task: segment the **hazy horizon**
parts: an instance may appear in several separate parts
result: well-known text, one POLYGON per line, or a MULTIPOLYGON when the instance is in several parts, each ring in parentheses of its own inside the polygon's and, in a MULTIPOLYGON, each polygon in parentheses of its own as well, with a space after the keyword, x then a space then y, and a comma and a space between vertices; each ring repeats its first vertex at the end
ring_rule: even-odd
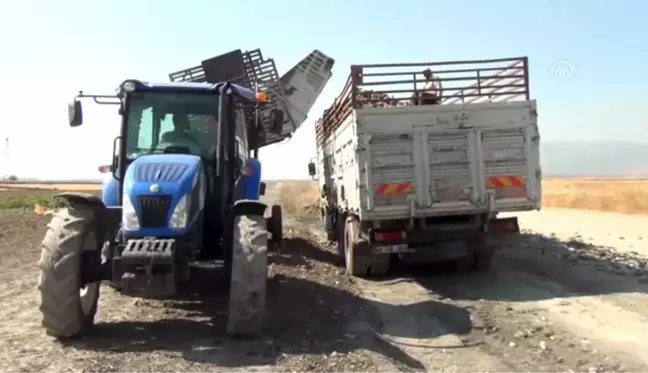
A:
MULTIPOLYGON (((543 177, 547 178, 568 177, 628 178, 639 177, 648 177, 648 143, 636 143, 621 141, 545 141, 541 141, 541 161, 543 177)), ((103 174, 93 178, 56 178, 40 177, 36 175, 16 175, 20 181, 61 181, 84 182, 102 180, 103 174)), ((304 176, 282 177, 263 176, 264 180, 308 180, 307 167, 308 160, 305 160, 303 166, 304 176)))

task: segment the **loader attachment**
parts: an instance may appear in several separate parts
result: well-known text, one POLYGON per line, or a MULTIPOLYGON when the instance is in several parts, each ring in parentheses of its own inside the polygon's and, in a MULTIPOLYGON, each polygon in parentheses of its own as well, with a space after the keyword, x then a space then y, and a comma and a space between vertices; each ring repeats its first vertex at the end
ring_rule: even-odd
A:
MULTIPOLYGON (((318 50, 314 50, 282 76, 277 83, 269 85, 268 90, 270 98, 278 110, 284 111, 284 124, 280 131, 266 131, 264 146, 281 141, 291 136, 305 121, 310 110, 328 82, 332 75, 332 68, 334 64, 334 60, 318 50)), ((266 120, 270 126, 272 123, 266 120)))
POLYGON ((169 74, 171 81, 200 82, 208 82, 215 83, 227 81, 243 85, 252 89, 266 92, 268 100, 259 111, 260 124, 263 128, 262 135, 257 141, 257 146, 261 147, 282 141, 290 137, 305 121, 309 111, 332 75, 334 60, 318 50, 314 50, 280 78, 273 59, 264 57, 259 49, 244 52, 237 50, 202 61, 201 65, 169 74), (276 122, 280 117, 280 124, 276 122))

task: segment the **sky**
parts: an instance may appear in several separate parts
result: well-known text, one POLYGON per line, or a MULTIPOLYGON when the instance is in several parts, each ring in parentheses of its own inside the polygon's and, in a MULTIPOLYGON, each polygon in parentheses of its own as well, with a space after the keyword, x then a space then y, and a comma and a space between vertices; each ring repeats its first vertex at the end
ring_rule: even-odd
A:
POLYGON ((612 140, 648 143, 646 61, 648 57, 648 1, 557 1, 416 0, 395 2, 384 0, 332 0, 317 2, 286 0, 263 1, 165 0, 58 0, 7 0, 0 4, 0 69, 4 72, 1 102, 0 139, 10 138, 9 158, 0 159, 0 173, 45 179, 74 179, 101 178, 96 166, 110 162, 114 137, 118 134, 120 122, 116 106, 100 106, 84 101, 84 126, 70 129, 67 120, 67 104, 80 89, 86 93, 112 94, 122 81, 129 78, 167 82, 168 73, 200 64, 201 60, 236 49, 248 50, 260 48, 265 55, 275 59, 280 75, 316 48, 337 60, 330 81, 310 112, 309 117, 291 140, 260 150, 264 179, 307 178, 307 163, 315 154, 314 123, 343 87, 351 64, 437 61, 529 56, 531 96, 537 100, 542 140, 612 140), (567 67, 569 76, 555 74, 567 67))

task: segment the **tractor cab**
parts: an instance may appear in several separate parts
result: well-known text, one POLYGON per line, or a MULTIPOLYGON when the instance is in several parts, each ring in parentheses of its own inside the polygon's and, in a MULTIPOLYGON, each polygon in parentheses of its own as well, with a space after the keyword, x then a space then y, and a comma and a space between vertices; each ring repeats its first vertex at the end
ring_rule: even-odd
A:
MULTIPOLYGON (((263 96, 235 84, 230 87, 238 93, 229 95, 222 95, 222 85, 206 83, 150 83, 128 79, 120 87, 118 95, 121 101, 122 127, 114 163, 111 167, 115 205, 122 207, 121 234, 125 240, 152 237, 159 239, 173 239, 187 263, 199 259, 230 259, 221 242, 228 239, 232 202, 239 200, 258 200, 262 190, 259 163, 253 156, 255 139, 261 136, 262 127, 250 126, 246 118, 263 104, 263 96)), ((281 233, 271 232, 272 236, 281 237, 281 233)), ((75 125, 73 114, 70 123, 75 125)))

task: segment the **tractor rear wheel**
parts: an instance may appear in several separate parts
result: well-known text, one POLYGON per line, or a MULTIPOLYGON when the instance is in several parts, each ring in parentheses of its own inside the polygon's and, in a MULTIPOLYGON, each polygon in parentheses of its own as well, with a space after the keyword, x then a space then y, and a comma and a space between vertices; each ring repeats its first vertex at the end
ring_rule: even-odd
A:
POLYGON ((271 215, 270 220, 272 223, 271 227, 269 227, 271 232, 273 242, 279 244, 283 239, 283 217, 282 210, 281 206, 277 205, 273 205, 271 208, 271 215))
POLYGON ((267 272, 267 257, 268 235, 266 221, 262 215, 242 215, 235 218, 231 269, 231 273, 227 330, 228 334, 239 336, 248 336, 260 333, 263 327, 263 320, 265 308, 267 272))
POLYGON ((97 251, 98 256, 100 248, 95 230, 95 218, 93 210, 88 207, 79 206, 74 208, 64 208, 54 214, 42 244, 41 257, 39 263, 40 273, 38 287, 40 294, 40 308, 42 315, 42 324, 48 334, 60 338, 72 337, 86 330, 93 325, 98 305, 100 282, 91 283, 81 287, 82 255, 85 251, 97 251))

